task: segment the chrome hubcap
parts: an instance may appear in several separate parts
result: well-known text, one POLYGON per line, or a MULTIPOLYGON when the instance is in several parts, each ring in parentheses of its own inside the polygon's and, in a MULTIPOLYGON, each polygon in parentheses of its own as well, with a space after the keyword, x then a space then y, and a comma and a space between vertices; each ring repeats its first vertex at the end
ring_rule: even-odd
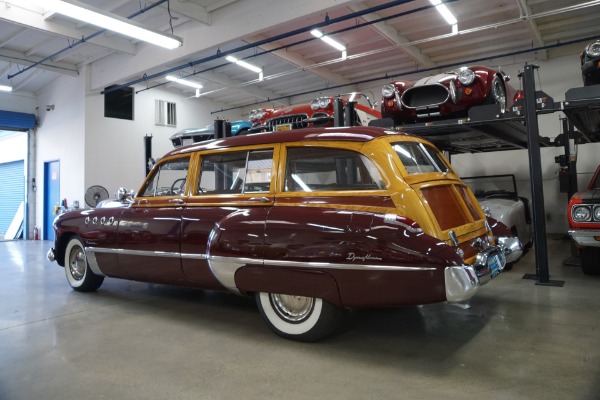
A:
POLYGON ((301 322, 311 315, 314 305, 314 298, 310 297, 276 294, 270 294, 270 299, 274 309, 280 317, 289 322, 296 323, 301 322))
POLYGON ((69 258, 69 267, 72 277, 77 280, 81 280, 84 276, 87 263, 84 251, 80 248, 75 247, 71 251, 69 258))

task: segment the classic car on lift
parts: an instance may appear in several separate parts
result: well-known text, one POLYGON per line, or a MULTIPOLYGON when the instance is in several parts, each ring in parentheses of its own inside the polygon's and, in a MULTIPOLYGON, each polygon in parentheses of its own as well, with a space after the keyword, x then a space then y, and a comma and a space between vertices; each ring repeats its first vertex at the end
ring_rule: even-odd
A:
POLYGON ((523 98, 523 91, 514 89, 508 82, 510 77, 503 72, 483 66, 475 66, 462 67, 458 70, 427 77, 415 81, 397 80, 383 86, 381 110, 383 118, 390 118, 394 120, 395 125, 407 124, 432 121, 437 119, 466 117, 468 110, 474 106, 489 104, 498 104, 500 108, 500 113, 504 114, 516 100, 523 98))
POLYGON ((308 103, 295 105, 273 109, 263 109, 251 110, 249 118, 254 123, 249 132, 266 132, 314 127, 326 127, 333 126, 334 116, 334 101, 337 97, 341 100, 343 108, 349 102, 354 102, 354 110, 352 120, 352 125, 357 126, 367 126, 370 121, 381 119, 381 113, 365 94, 355 92, 332 97, 320 97, 308 103))
POLYGON ((582 76, 584 86, 600 84, 600 41, 595 41, 595 42, 588 44, 584 50, 580 55, 582 76))
MULTIPOLYGON (((184 129, 175 133, 169 138, 171 141, 174 147, 181 147, 181 146, 204 141, 215 138, 214 137, 215 128, 214 123, 202 128, 192 128, 184 129)), ((231 121, 231 136, 247 134, 252 125, 251 121, 247 120, 231 121)))
POLYGON ((591 275, 600 275, 600 164, 594 174, 585 191, 575 193, 571 198, 569 202, 567 214, 569 223, 569 234, 579 249, 581 260, 582 269, 584 273, 591 275))
POLYGON ((481 286, 499 273, 507 262, 519 256, 521 248, 517 237, 495 237, 490 226, 496 221, 486 218, 469 188, 463 183, 441 152, 420 137, 372 127, 348 127, 344 128, 319 128, 241 136, 208 141, 172 150, 158 161, 133 199, 124 199, 121 208, 101 208, 68 212, 54 220, 55 242, 47 257, 64 267, 69 284, 77 291, 96 291, 107 277, 202 288, 253 296, 267 325, 280 336, 305 341, 321 340, 337 327, 347 308, 390 307, 440 302, 463 303, 469 300, 481 286))

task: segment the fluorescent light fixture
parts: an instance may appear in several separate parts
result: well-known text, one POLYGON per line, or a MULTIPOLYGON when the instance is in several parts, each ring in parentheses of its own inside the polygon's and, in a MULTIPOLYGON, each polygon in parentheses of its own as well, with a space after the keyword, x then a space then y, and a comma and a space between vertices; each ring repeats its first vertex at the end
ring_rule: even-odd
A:
POLYGON ((166 80, 174 82, 197 89, 200 89, 204 86, 200 84, 199 83, 188 80, 182 79, 171 75, 167 75, 165 78, 166 80))
POLYGON ((430 3, 435 6, 437 10, 446 21, 449 25, 456 25, 458 21, 457 20, 456 18, 449 9, 448 9, 446 5, 441 2, 441 0, 430 0, 430 3))
POLYGON ((1 85, 0 86, 0 91, 10 92, 12 91, 12 87, 11 86, 1 85))
POLYGON ((263 79, 263 73, 262 69, 258 67, 244 61, 238 59, 233 56, 230 55, 225 57, 228 62, 234 63, 238 65, 251 71, 259 74, 259 80, 262 81, 263 79))
POLYGON ((173 49, 182 46, 182 39, 172 35, 168 35, 154 30, 149 29, 138 23, 117 15, 109 13, 86 4, 81 3, 75 0, 20 0, 21 2, 31 4, 81 21, 143 41, 169 49, 173 49))
POLYGON ((323 41, 329 45, 337 50, 342 52, 342 59, 346 59, 347 58, 347 54, 346 47, 332 38, 326 35, 325 35, 320 31, 316 29, 315 29, 310 32, 313 36, 314 36, 321 39, 323 41))

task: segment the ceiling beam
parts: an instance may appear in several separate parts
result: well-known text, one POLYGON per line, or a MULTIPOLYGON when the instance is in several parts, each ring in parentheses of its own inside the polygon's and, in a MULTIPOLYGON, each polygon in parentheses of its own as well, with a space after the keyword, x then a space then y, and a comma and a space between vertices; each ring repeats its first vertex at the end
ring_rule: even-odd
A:
MULTIPOLYGON (((533 38, 532 45, 533 43, 533 47, 541 47, 545 46, 545 44, 539 29, 536 21, 532 17, 532 12, 531 8, 527 5, 526 0, 516 0, 519 7, 521 11, 521 16, 527 20, 527 27, 533 38)), ((539 59, 546 60, 548 57, 548 50, 544 50, 537 53, 539 59)))
MULTIPOLYGON (((401 35, 392 27, 384 22, 380 22, 369 25, 370 27, 394 44, 398 45, 400 50, 424 67, 432 67, 436 65, 433 62, 415 46, 407 46, 410 41, 409 39, 401 35)), ((358 3, 356 4, 352 4, 348 6, 353 12, 358 12, 363 11, 369 7, 363 3, 358 3)), ((364 14, 362 17, 365 21, 370 22, 382 18, 378 13, 364 14)))
MULTIPOLYGON (((23 53, 12 50, 4 49, 0 49, 0 60, 28 67, 38 62, 44 58, 41 57, 27 56, 23 53)), ((62 74, 73 76, 78 76, 79 74, 77 67, 71 64, 63 63, 45 62, 35 67, 42 69, 62 74)))
MULTIPOLYGON (((170 9, 186 17, 197 21, 207 25, 211 25, 211 19, 210 14, 205 7, 203 7, 190 1, 174 0, 176 1, 170 1, 169 4, 170 9)), ((147 2, 152 4, 156 2, 156 0, 148 0, 147 2)), ((161 5, 162 9, 167 7, 165 5, 161 5)))

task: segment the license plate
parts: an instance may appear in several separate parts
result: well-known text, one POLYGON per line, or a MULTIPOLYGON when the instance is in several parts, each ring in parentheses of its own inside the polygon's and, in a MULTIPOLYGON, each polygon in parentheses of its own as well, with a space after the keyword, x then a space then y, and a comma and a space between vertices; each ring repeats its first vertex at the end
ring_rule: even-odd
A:
POLYGON ((275 131, 287 131, 292 129, 292 124, 281 124, 276 126, 275 131))
POLYGON ((500 272, 500 263, 499 256, 496 255, 494 256, 488 260, 488 265, 490 266, 491 272, 491 277, 492 279, 496 277, 500 272))

